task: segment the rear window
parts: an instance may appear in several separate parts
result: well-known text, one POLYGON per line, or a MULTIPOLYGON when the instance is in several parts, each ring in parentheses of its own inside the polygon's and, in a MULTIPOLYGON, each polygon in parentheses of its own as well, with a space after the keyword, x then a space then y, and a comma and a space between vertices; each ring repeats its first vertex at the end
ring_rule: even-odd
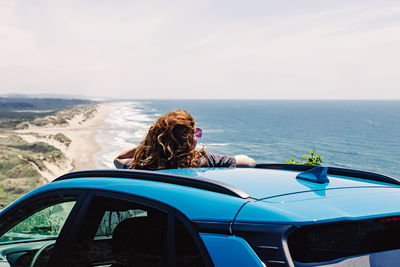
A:
POLYGON ((390 217, 386 218, 353 222, 347 222, 333 223, 301 227, 291 234, 288 239, 288 245, 293 260, 305 263, 330 261, 335 259, 378 252, 391 250, 400 248, 400 217, 390 217))

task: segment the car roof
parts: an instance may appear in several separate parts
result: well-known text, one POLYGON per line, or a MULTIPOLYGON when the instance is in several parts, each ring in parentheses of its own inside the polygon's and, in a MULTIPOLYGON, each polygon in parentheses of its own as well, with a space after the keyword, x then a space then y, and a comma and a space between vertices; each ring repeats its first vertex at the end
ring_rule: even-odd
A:
MULTIPOLYGON (((369 219, 379 217, 399 215, 398 204, 400 200, 400 182, 395 179, 381 175, 372 173, 346 169, 332 168, 326 176, 328 182, 324 183, 299 179, 305 169, 311 171, 313 167, 296 167, 277 164, 272 169, 254 168, 205 168, 170 170, 163 170, 163 172, 195 176, 225 182, 240 189, 249 194, 251 198, 260 201, 250 201, 241 208, 234 222, 273 223, 287 223, 299 225, 335 221, 369 219), (292 170, 281 170, 288 167, 292 170)), ((327 172, 329 168, 321 168, 327 172)))
MULTIPOLYGON (((355 175, 350 176, 327 174, 328 182, 324 183, 312 182, 296 178, 303 171, 297 170, 267 169, 261 168, 188 168, 186 169, 161 170, 161 172, 169 173, 208 179, 226 183, 241 190, 250 196, 251 198, 259 200, 269 198, 313 191, 315 192, 327 190, 332 190, 348 188, 355 190, 362 190, 363 188, 378 187, 396 187, 400 188, 400 183, 392 178, 370 180, 371 173, 357 171, 355 175)), ((385 176, 377 175, 377 177, 385 178, 385 176)))
POLYGON ((376 174, 351 170, 330 168, 322 168, 327 174, 327 182, 322 183, 299 179, 298 175, 303 174, 312 167, 282 165, 260 166, 258 168, 195 168, 155 171, 127 170, 100 170, 73 172, 59 177, 52 182, 29 193, 16 202, 44 192, 58 190, 81 189, 109 191, 143 197, 163 203, 175 208, 180 211, 193 221, 216 221, 232 222, 236 216, 237 221, 270 222, 290 223, 294 222, 305 223, 342 218, 360 218, 398 213, 397 203, 400 199, 400 182, 392 178, 376 174), (365 210, 362 206, 363 200, 369 203, 365 210))

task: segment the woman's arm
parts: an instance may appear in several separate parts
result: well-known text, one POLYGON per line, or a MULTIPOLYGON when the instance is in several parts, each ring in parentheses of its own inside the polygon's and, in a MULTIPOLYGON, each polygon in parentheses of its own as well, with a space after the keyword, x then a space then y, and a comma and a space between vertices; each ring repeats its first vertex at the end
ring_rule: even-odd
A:
POLYGON ((235 156, 234 156, 236 160, 236 166, 239 167, 254 167, 256 165, 255 160, 245 155, 237 155, 235 156))
POLYGON ((136 148, 134 147, 120 153, 114 160, 114 164, 117 169, 122 169, 125 163, 133 158, 133 157, 135 153, 136 148))

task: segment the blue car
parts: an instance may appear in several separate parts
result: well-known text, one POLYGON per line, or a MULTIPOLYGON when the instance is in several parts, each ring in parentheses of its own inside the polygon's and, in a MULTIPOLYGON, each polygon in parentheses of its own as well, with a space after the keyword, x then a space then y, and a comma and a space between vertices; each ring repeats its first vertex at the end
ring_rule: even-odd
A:
POLYGON ((113 266, 331 266, 400 266, 400 181, 383 175, 347 169, 279 164, 260 164, 253 168, 198 168, 156 171, 126 170, 96 170, 69 173, 23 196, 0 212, 0 266, 113 266))

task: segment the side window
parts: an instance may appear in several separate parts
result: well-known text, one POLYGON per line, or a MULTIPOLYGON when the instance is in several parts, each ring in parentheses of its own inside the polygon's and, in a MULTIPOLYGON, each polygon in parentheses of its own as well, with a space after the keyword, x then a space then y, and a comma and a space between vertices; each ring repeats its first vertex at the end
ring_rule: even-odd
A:
POLYGON ((172 209, 170 214, 162 208, 157 208, 126 200, 98 196, 93 198, 77 232, 77 238, 72 247, 67 262, 67 266, 116 266, 120 267, 129 266, 167 266, 171 265, 182 266, 204 266, 203 259, 192 235, 182 221, 173 215, 172 209), (173 231, 175 235, 168 235, 169 231, 173 231))
POLYGON ((10 247, 5 255, 12 266, 23 266, 27 265, 36 266, 40 260, 40 265, 46 265, 51 255, 53 246, 61 231, 77 200, 76 196, 67 196, 57 195, 59 196, 45 198, 33 201, 29 201, 7 217, 6 221, 0 223, 1 227, 0 238, 0 249, 2 245, 10 247))
POLYGON ((164 256, 167 252, 167 213, 154 208, 122 200, 103 197, 94 197, 85 216, 76 241, 73 246, 66 266, 158 266, 163 265, 164 256))
POLYGON ((131 210, 121 211, 114 211, 110 210, 105 212, 96 233, 96 236, 112 236, 113 233, 116 226, 121 222, 126 219, 134 217, 146 217, 147 215, 147 211, 140 209, 129 209, 131 210))

